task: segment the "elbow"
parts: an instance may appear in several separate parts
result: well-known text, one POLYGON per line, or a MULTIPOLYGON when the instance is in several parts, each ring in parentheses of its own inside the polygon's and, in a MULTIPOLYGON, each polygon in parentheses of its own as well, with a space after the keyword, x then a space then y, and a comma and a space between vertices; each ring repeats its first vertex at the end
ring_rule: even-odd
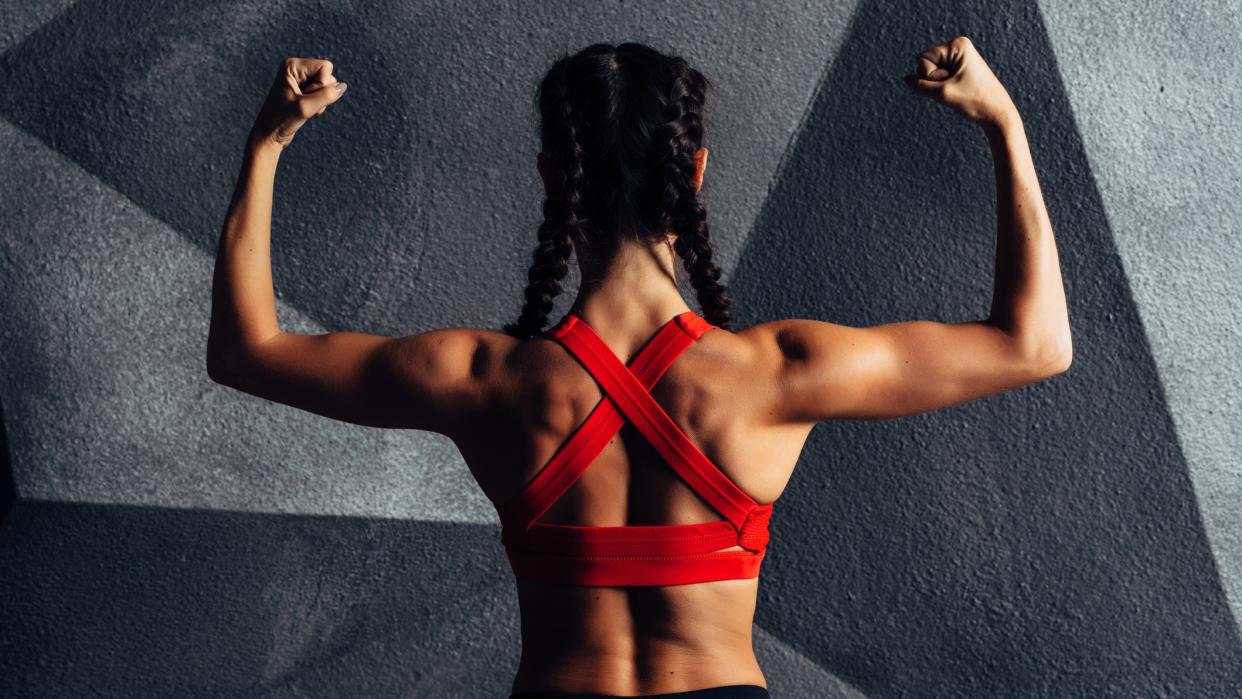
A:
POLYGON ((207 336, 205 358, 207 375, 210 380, 218 384, 227 385, 229 381, 230 366, 228 344, 225 333, 218 329, 213 319, 207 336))
POLYGON ((1045 377, 1049 377, 1064 373, 1068 370, 1072 363, 1072 351, 1067 350, 1051 359, 1044 365, 1044 373, 1045 377))
POLYGON ((1013 363, 1027 379, 1024 383, 1043 379, 1066 372, 1072 363, 1073 352, 1071 334, 1069 328, 1065 326, 1061 331, 1049 333, 1045 332, 1037 335, 1033 333, 1011 334, 1013 363))
POLYGON ((1071 365, 1073 356, 1072 341, 1069 331, 1066 331, 1042 343, 1039 350, 1034 354, 1033 364, 1038 378, 1045 378, 1061 374, 1067 371, 1071 365))
POLYGON ((206 368, 208 377, 214 382, 223 385, 232 387, 237 385, 239 373, 237 369, 236 353, 212 347, 208 351, 206 357, 206 368))
POLYGON ((213 382, 245 392, 254 392, 257 380, 262 372, 258 347, 254 345, 243 344, 215 345, 209 343, 206 358, 206 367, 208 376, 213 382))
POLYGON ((209 354, 207 358, 206 365, 207 375, 213 382, 224 385, 230 385, 232 380, 229 373, 226 363, 218 356, 209 354))
POLYGON ((206 350, 206 367, 208 376, 213 382, 239 389, 239 381, 244 381, 252 372, 256 355, 256 345, 230 338, 226 340, 223 335, 219 336, 209 334, 206 350))

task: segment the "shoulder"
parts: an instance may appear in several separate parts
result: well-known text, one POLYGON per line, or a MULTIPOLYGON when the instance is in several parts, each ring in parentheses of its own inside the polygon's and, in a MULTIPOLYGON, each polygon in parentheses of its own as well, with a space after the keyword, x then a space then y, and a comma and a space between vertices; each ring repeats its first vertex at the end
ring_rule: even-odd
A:
POLYGON ((807 352, 831 347, 835 344, 850 341, 859 329, 853 327, 820 320, 804 319, 780 319, 760 323, 738 331, 737 336, 745 338, 750 345, 770 359, 782 361, 799 358, 807 352))
POLYGON ((787 371, 796 363, 812 354, 823 350, 834 341, 833 332, 824 328, 820 322, 798 319, 784 319, 758 323, 733 333, 743 344, 747 353, 758 370, 776 374, 787 371))
POLYGON ((381 360, 391 372, 392 377, 417 389, 441 387, 455 392, 468 402, 498 401, 521 390, 530 379, 537 379, 567 360, 573 362, 566 353, 557 351, 557 341, 539 335, 523 340, 498 330, 464 327, 448 327, 396 339, 388 345, 381 360))
POLYGON ((480 390, 502 377, 510 360, 523 346, 534 340, 523 341, 498 330, 464 327, 448 327, 397 338, 386 344, 377 360, 397 378, 420 384, 436 383, 472 385, 480 390))
POLYGON ((863 329, 820 320, 800 319, 782 319, 760 323, 738 331, 735 335, 742 340, 751 358, 752 370, 768 389, 765 394, 771 401, 765 413, 776 423, 812 421, 807 415, 813 414, 804 405, 822 406, 831 404, 835 396, 849 384, 852 375, 866 373, 866 367, 859 364, 874 361, 877 338, 863 329))
POLYGON ((824 359, 833 358, 844 368, 851 358, 863 357, 885 338, 869 328, 861 328, 821 320, 803 319, 782 319, 760 323, 740 331, 736 334, 745 340, 756 361, 776 372, 788 374, 816 366, 824 359))
POLYGON ((780 383, 780 374, 784 364, 778 338, 772 328, 763 324, 739 329, 717 327, 703 334, 695 346, 674 364, 680 379, 694 384, 701 394, 727 400, 735 416, 766 412, 780 397, 775 393, 780 383))
POLYGON ((521 352, 523 346, 536 340, 523 341, 503 332, 484 328, 446 327, 393 339, 382 346, 373 359, 373 370, 379 380, 391 383, 391 387, 404 395, 406 405, 423 405, 437 414, 437 419, 424 421, 436 425, 437 431, 453 436, 465 425, 487 412, 499 393, 512 383, 513 372, 511 368, 513 357, 521 352))

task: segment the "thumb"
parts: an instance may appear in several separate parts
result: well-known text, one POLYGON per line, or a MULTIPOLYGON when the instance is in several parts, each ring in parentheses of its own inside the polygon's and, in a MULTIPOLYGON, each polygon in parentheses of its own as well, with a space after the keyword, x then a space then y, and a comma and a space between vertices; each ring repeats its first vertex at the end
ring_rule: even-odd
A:
POLYGON ((304 113, 315 115, 321 114, 329 106, 339 100, 349 85, 345 82, 334 82, 309 93, 305 93, 299 100, 305 108, 304 113))
POLYGON ((944 89, 945 85, 944 81, 938 80, 930 80, 919 77, 915 75, 904 75, 903 80, 915 93, 930 97, 938 96, 944 89))

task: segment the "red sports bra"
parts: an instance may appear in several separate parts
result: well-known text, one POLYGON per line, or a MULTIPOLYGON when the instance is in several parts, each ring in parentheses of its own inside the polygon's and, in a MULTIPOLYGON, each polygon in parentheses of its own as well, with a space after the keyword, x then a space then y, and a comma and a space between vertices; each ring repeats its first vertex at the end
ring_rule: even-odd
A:
POLYGON ((759 504, 724 475, 688 438, 648 392, 680 354, 714 326, 690 310, 667 321, 626 366, 583 319, 571 313, 542 334, 561 343, 597 381, 604 395, 583 423, 521 491, 497 508, 502 524, 502 542, 516 577, 559 583, 592 586, 628 586, 673 585, 758 576, 768 541, 772 503, 759 504), (595 526, 535 522, 578 478, 628 419, 687 484, 725 518, 712 522, 681 525, 595 526), (744 550, 718 551, 737 544, 744 550))

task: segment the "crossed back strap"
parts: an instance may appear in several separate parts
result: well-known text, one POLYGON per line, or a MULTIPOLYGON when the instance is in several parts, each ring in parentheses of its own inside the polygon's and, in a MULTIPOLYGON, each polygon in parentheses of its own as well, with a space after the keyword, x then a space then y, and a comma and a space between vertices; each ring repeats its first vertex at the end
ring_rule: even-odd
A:
POLYGON ((686 436, 649 392, 673 361, 708 330, 716 327, 689 310, 667 321, 626 366, 583 319, 571 313, 545 334, 560 342, 583 366, 596 381, 604 395, 581 426, 525 488, 500 510, 507 523, 527 529, 573 484, 622 425, 627 418, 685 482, 740 531, 748 514, 759 504, 724 475, 686 436))

